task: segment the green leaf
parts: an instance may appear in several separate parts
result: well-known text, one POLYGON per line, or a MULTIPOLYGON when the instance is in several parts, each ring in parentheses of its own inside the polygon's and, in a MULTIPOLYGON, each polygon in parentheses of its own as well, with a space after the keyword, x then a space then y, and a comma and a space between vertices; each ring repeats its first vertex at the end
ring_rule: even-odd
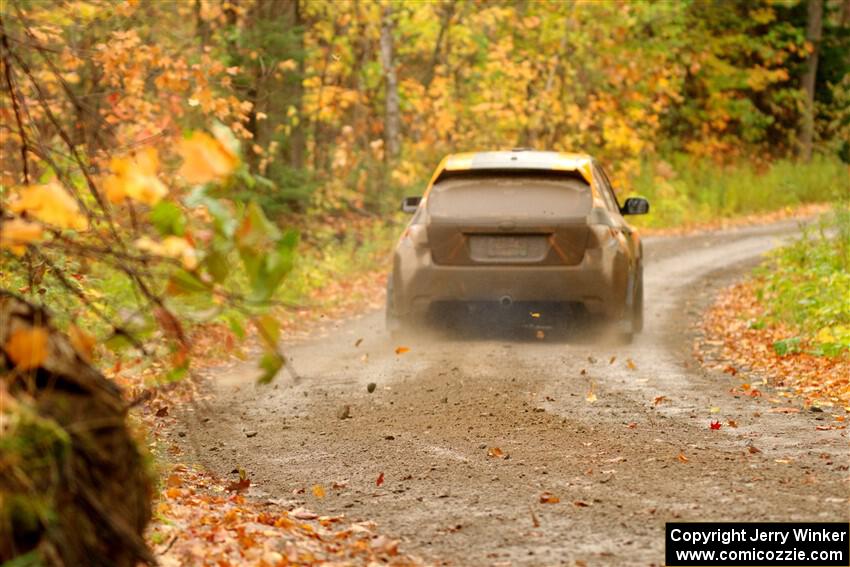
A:
POLYGON ((239 312, 232 312, 223 317, 227 322, 230 329, 239 339, 244 339, 246 335, 244 327, 244 318, 239 312))
POLYGON ((177 269, 171 276, 168 287, 184 293, 195 293, 208 292, 209 288, 193 274, 183 269, 177 269))
POLYGON ((280 329, 278 321, 270 315, 262 315, 254 320, 254 322, 257 327, 261 337, 271 349, 276 349, 280 338, 280 329))
POLYGON ((792 337, 784 340, 776 341, 773 345, 775 352, 780 356, 784 356, 788 354, 795 354, 801 352, 801 337, 792 337))
POLYGON ((171 235, 182 236, 185 234, 186 220, 182 210, 175 204, 167 201, 161 201, 150 210, 150 220, 155 227, 162 236, 167 236, 171 235))
POLYGON ((217 283, 224 281, 230 273, 231 267, 226 254, 218 250, 213 249, 205 256, 204 263, 209 273, 217 283))
POLYGON ((258 377, 258 382, 262 384, 266 384, 272 381, 285 363, 285 358, 275 351, 269 351, 264 354, 259 362, 259 366, 264 372, 258 377))

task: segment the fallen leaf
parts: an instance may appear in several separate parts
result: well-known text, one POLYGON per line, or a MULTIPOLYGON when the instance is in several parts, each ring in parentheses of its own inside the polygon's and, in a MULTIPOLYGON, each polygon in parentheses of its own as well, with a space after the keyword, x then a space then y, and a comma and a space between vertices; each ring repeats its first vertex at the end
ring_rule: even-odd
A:
POLYGON ((573 505, 577 507, 587 507, 591 506, 591 504, 587 502, 579 500, 575 500, 577 501, 573 501, 573 505))
POLYGON ((312 487, 312 492, 315 497, 319 499, 321 499, 325 497, 325 491, 322 485, 318 484, 317 484, 312 487))
POLYGON ((711 430, 719 430, 722 426, 720 421, 711 421, 709 425, 711 430))
POLYGON ((617 358, 616 356, 611 356, 609 360, 609 364, 614 364, 617 358))
POLYGON ((166 406, 162 406, 156 411, 155 416, 158 417, 164 417, 168 416, 168 407, 166 406))
POLYGON ((626 363, 626 365, 629 370, 633 370, 633 371, 637 369, 637 365, 635 363, 631 358, 627 358, 626 363))
POLYGON ((730 419, 728 420, 727 421, 727 425, 732 428, 737 428, 738 426, 737 422, 735 420, 731 419, 730 419))
POLYGON ((540 318, 540 313, 536 312, 531 312, 530 315, 533 318, 540 318))
POLYGON ((683 463, 688 463, 689 461, 688 457, 687 457, 682 453, 680 452, 677 457, 678 460, 683 463))
POLYGON ((300 520, 313 520, 319 518, 318 514, 311 512, 301 507, 293 509, 290 513, 291 517, 300 520))
POLYGON ((377 478, 376 481, 376 486, 381 487, 384 482, 384 474, 382 471, 377 478))
POLYGON ((721 410, 721 408, 716 406, 713 406, 709 408, 710 413, 713 414, 719 413, 721 410))
POLYGON ((225 490, 231 492, 240 492, 245 490, 249 488, 251 484, 250 478, 244 477, 246 478, 241 478, 237 481, 231 482, 225 486, 225 490))
POLYGON ((355 347, 359 347, 362 342, 363 342, 363 338, 358 338, 354 344, 355 347))
POLYGON ((560 502, 560 498, 551 493, 547 491, 541 494, 538 501, 542 504, 556 504, 560 502))
POLYGON ((661 395, 663 396, 658 396, 654 398, 653 403, 654 406, 657 406, 664 402, 669 400, 665 396, 661 395))
POLYGON ((594 392, 593 384, 592 383, 589 391, 586 397, 586 401, 590 403, 593 403, 597 401, 597 397, 595 393, 594 392))
POLYGON ((538 528, 541 526, 540 525, 539 521, 530 505, 529 507, 529 511, 531 516, 532 524, 534 528, 538 528))
POLYGON ((544 339, 545 337, 545 332, 542 330, 537 330, 536 333, 536 338, 540 340, 544 339))
POLYGON ((496 458, 500 458, 504 456, 504 453, 500 448, 496 447, 492 447, 488 449, 488 456, 496 458))
POLYGON ((633 422, 630 422, 626 427, 630 429, 634 429, 637 428, 637 423, 633 422))
POLYGON ((48 335, 47 330, 41 327, 28 327, 13 331, 4 348, 7 354, 18 370, 27 370, 39 367, 48 356, 48 335))
POLYGON ((395 349, 395 353, 396 355, 400 355, 406 353, 410 351, 410 347, 401 346, 397 346, 395 349))

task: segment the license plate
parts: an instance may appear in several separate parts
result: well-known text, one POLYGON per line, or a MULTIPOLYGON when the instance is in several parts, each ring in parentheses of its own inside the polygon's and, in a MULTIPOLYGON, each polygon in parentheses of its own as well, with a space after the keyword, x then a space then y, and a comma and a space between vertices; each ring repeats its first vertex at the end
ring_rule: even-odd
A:
POLYGON ((487 256, 494 258, 524 258, 528 256, 528 240, 524 238, 514 237, 500 237, 488 237, 487 242, 487 256))

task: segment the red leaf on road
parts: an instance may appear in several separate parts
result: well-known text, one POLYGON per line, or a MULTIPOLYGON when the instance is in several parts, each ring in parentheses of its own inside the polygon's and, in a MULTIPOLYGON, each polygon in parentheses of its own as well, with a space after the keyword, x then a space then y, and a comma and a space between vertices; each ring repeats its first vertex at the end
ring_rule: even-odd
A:
POLYGON ((384 474, 382 471, 377 478, 376 481, 376 486, 380 487, 384 482, 384 474))
POLYGON ((720 421, 714 421, 710 422, 710 429, 714 430, 718 430, 720 429, 722 425, 720 421))

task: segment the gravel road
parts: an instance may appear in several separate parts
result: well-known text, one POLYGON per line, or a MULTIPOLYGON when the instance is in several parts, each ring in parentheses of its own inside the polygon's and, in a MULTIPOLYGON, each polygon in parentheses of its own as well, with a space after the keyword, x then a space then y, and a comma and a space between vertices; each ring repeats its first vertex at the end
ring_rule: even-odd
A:
POLYGON ((287 347, 301 380, 283 376, 271 386, 255 385, 254 361, 214 369, 205 383, 207 397, 182 415, 178 440, 195 460, 223 477, 239 466, 249 472, 255 494, 355 520, 375 520, 381 532, 401 540, 401 549, 430 562, 463 565, 662 565, 666 521, 850 521, 847 430, 816 431, 816 425, 831 423, 830 412, 774 413, 768 388, 762 398, 734 397, 729 389, 755 378, 703 371, 692 357, 693 324, 716 292, 756 263, 760 255, 799 230, 793 221, 760 227, 645 240, 646 331, 627 347, 608 343, 581 329, 560 340, 536 339, 533 332, 480 332, 461 337, 415 339, 400 356, 384 330, 382 311, 327 326, 312 339, 287 347), (328 495, 317 500, 310 489, 321 484, 328 495), (560 500, 556 503, 540 503, 545 492, 560 500), (721 430, 710 430, 711 420, 721 420, 721 430))

